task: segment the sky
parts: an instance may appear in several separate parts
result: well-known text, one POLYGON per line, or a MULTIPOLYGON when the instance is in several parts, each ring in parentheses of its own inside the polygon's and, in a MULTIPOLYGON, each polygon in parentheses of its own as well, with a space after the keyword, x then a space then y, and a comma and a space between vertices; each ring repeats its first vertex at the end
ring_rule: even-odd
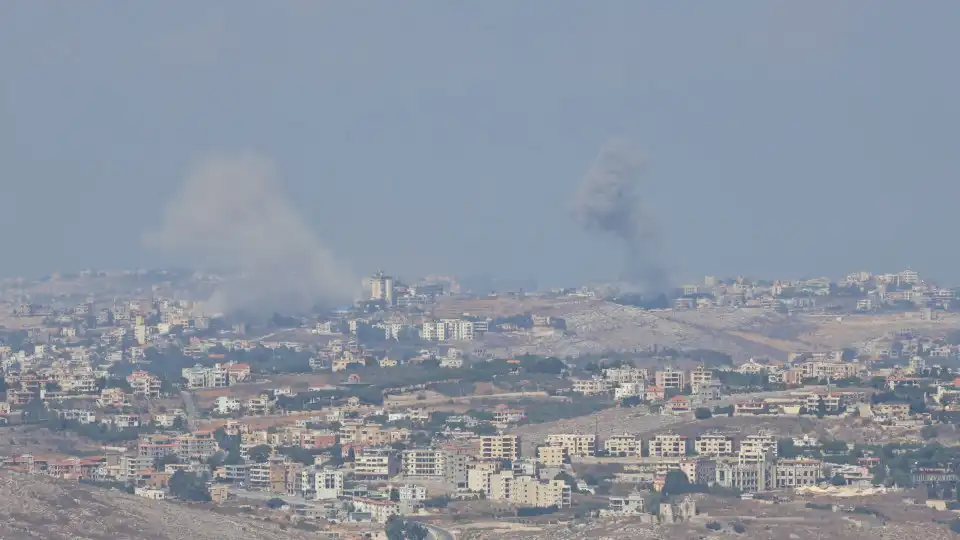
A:
POLYGON ((170 262, 142 242, 144 232, 155 228, 193 166, 212 156, 254 154, 272 162, 283 190, 325 247, 360 275, 382 269, 410 280, 425 274, 482 275, 535 279, 543 286, 566 286, 616 277, 625 257, 615 238, 584 230, 572 216, 572 197, 598 151, 610 138, 629 137, 643 148, 644 164, 638 192, 657 222, 664 265, 677 283, 708 275, 777 278, 845 275, 853 270, 894 271, 910 266, 942 281, 960 284, 960 252, 953 243, 960 189, 960 72, 955 66, 960 44, 960 3, 950 1, 660 2, 633 0, 352 1, 63 2, 20 0, 0 6, 0 227, 6 231, 0 276, 38 276, 57 270, 157 266, 170 262))

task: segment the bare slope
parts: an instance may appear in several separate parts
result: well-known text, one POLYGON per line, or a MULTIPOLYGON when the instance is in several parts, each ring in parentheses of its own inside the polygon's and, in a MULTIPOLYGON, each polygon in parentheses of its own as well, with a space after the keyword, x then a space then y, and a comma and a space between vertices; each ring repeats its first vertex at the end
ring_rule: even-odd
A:
POLYGON ((7 540, 33 539, 56 540, 135 540, 219 540, 226 538, 261 540, 308 538, 308 533, 295 530, 280 531, 279 526, 242 516, 231 516, 212 511, 208 508, 197 508, 164 501, 152 501, 130 495, 50 478, 0 470, 0 500, 5 501, 0 507, 0 538, 7 540))

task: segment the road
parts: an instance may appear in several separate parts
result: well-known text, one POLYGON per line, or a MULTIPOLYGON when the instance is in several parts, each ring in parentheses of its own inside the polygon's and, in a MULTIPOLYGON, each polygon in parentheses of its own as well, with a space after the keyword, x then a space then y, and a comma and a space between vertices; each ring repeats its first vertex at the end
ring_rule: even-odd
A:
POLYGON ((186 418, 189 425, 194 429, 198 425, 197 412, 196 406, 191 392, 187 391, 181 391, 181 397, 184 403, 186 418))
POLYGON ((428 538, 431 540, 455 540, 454 534, 445 529, 439 527, 435 525, 430 524, 423 522, 419 522, 428 530, 429 534, 428 538))

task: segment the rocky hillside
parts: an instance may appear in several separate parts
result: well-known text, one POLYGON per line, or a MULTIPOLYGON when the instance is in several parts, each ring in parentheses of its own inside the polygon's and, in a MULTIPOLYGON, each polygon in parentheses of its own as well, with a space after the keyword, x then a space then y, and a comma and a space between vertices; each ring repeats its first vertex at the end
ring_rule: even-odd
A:
POLYGON ((280 530, 279 525, 258 520, 242 515, 229 515, 203 507, 192 507, 164 501, 152 501, 122 493, 44 477, 0 470, 0 500, 5 501, 0 507, 0 538, 6 540, 35 539, 54 540, 220 540, 225 538, 269 540, 310 538, 309 533, 293 530, 280 530))

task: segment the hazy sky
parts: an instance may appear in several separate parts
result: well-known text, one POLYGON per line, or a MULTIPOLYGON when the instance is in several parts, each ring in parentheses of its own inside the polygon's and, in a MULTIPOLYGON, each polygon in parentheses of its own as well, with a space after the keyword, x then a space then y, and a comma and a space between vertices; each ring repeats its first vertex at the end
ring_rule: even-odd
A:
POLYGON ((617 275, 622 258, 615 240, 583 233, 572 216, 570 199, 601 146, 610 137, 628 136, 641 144, 647 157, 642 193, 658 220, 676 279, 707 274, 800 277, 868 269, 890 271, 908 266, 960 284, 960 253, 954 240, 960 196, 960 70, 960 1, 669 2, 560 0, 410 1, 284 1, 51 2, 27 0, 0 5, 0 225, 6 233, 0 275, 28 275, 85 267, 128 267, 162 262, 140 246, 141 234, 156 224, 193 164, 212 155, 251 152, 273 159, 284 188, 325 244, 362 273, 382 268, 407 277, 429 272, 534 277, 548 286, 617 275))

